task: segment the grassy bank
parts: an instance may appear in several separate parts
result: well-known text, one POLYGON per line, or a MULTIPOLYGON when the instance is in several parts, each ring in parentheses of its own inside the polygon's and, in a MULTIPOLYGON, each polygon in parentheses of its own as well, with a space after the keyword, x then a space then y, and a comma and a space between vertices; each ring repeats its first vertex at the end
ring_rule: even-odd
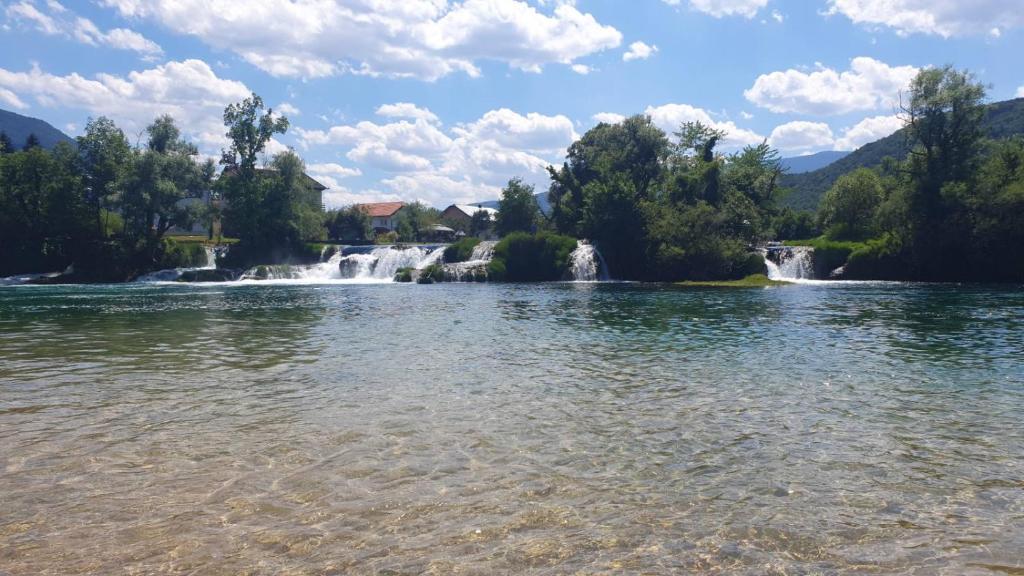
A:
POLYGON ((726 281, 689 281, 676 283, 675 285, 685 287, 706 287, 739 288, 759 288, 791 285, 791 283, 783 281, 772 280, 763 274, 753 274, 740 280, 726 281))

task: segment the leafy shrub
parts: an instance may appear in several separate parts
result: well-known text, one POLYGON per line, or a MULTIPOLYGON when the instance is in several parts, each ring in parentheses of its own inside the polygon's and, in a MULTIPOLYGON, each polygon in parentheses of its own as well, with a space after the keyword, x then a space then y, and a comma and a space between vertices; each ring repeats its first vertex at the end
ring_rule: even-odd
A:
POLYGON ((412 276, 413 269, 408 267, 404 267, 397 270, 394 280, 395 282, 404 283, 410 283, 414 280, 412 276))
POLYGON ((207 257, 205 247, 202 243, 188 242, 178 242, 172 239, 163 238, 156 264, 154 269, 188 268, 205 266, 207 257))
POLYGON ((455 263, 464 262, 469 260, 475 247, 482 241, 478 238, 472 237, 466 237, 452 244, 445 249, 444 256, 445 263, 455 263))
POLYGON ((851 253, 845 267, 844 278, 853 279, 869 279, 902 280, 910 277, 910 268, 900 243, 894 236, 887 234, 879 238, 870 240, 863 246, 851 253))
POLYGON ((396 244, 399 239, 399 235, 396 231, 392 231, 384 234, 379 235, 375 238, 374 243, 378 245, 389 245, 396 244))
POLYGON ((417 279, 417 283, 422 284, 431 284, 446 281, 446 275, 442 266, 438 264, 432 264, 421 271, 419 276, 417 279))
POLYGON ((490 279, 520 282, 549 281, 556 281, 564 278, 568 270, 570 256, 577 246, 577 239, 545 232, 534 234, 518 232, 507 236, 495 246, 494 257, 488 269, 490 279))

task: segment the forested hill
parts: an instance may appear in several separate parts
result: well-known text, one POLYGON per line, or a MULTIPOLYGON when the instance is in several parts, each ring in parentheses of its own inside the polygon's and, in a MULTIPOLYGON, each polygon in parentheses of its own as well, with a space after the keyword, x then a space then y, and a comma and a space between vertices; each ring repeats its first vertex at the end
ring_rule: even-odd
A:
MULTIPOLYGON (((781 203, 798 210, 817 210, 820 199, 839 177, 858 168, 878 166, 885 157, 904 158, 908 152, 906 133, 905 129, 878 141, 866 145, 845 157, 821 169, 801 174, 787 174, 782 181, 782 185, 792 190, 781 203)), ((989 137, 998 139, 1024 133, 1024 98, 989 104, 983 127, 989 137)))
POLYGON ((72 139, 45 121, 0 109, 0 131, 6 134, 15 148, 20 149, 25 143, 30 134, 34 134, 39 139, 41 146, 47 149, 52 149, 57 143, 62 142, 75 143, 72 139))

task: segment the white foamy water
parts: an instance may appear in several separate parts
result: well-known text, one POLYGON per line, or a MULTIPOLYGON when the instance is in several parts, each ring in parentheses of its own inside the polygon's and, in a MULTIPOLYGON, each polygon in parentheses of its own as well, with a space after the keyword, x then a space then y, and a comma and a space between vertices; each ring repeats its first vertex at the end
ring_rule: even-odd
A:
POLYGON ((787 247, 777 251, 777 258, 780 262, 776 262, 765 252, 765 258, 769 279, 783 281, 801 281, 814 279, 813 247, 787 247))
POLYGON ((143 275, 135 279, 134 282, 144 283, 163 282, 173 282, 180 278, 183 273, 192 271, 216 269, 216 252, 214 248, 210 246, 205 246, 206 261, 203 266, 188 268, 179 268, 160 270, 143 275))
POLYGON ((586 282, 605 281, 609 279, 606 263, 598 250, 591 244, 584 240, 580 240, 576 249, 571 256, 570 270, 574 281, 581 282, 586 282))

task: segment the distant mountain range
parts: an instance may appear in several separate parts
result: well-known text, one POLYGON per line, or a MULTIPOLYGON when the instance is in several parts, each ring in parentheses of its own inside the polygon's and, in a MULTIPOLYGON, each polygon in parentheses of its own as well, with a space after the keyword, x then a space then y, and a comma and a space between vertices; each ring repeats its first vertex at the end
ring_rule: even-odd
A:
POLYGON ((809 155, 782 159, 781 164, 788 174, 800 174, 820 169, 825 167, 837 161, 850 154, 848 151, 825 151, 809 155))
POLYGON ((59 142, 67 142, 73 144, 74 140, 45 121, 0 109, 0 132, 6 133, 15 147, 21 150, 30 134, 35 134, 44 148, 51 149, 59 142))
MULTIPOLYGON (((781 186, 792 189, 790 193, 782 200, 782 204, 798 210, 816 210, 822 196, 835 182, 842 175, 862 167, 877 167, 886 156, 902 160, 909 154, 907 130, 903 129, 887 137, 867 145, 823 167, 808 172, 786 174, 781 181, 781 186)), ((1024 98, 989 104, 983 124, 986 134, 992 138, 1003 138, 1024 133, 1024 98)))

